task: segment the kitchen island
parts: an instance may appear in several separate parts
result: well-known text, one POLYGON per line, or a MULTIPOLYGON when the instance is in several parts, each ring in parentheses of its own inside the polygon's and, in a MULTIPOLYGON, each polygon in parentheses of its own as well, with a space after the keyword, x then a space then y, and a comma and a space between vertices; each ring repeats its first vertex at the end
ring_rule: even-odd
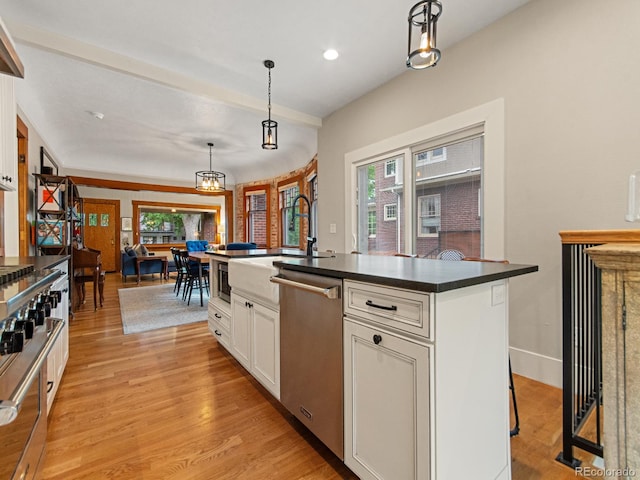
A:
MULTIPOLYGON (((343 286, 338 299, 341 304, 337 319, 325 319, 342 327, 342 345, 324 345, 319 351, 339 348, 342 353, 342 371, 323 372, 323 377, 344 387, 340 408, 344 437, 343 461, 362 479, 455 479, 469 476, 485 479, 510 479, 508 367, 508 279, 537 271, 537 266, 464 261, 454 262, 413 258, 342 254, 318 258, 286 256, 280 249, 275 264, 284 280, 292 272, 306 274, 310 284, 322 285, 329 278, 343 286)), ((310 307, 299 301, 281 303, 286 291, 300 288, 280 285, 280 315, 274 332, 282 332, 311 316, 319 322, 325 320, 324 307, 310 307)), ((302 415, 296 415, 312 432, 320 417, 301 404, 302 415)), ((296 343, 313 346, 317 339, 317 332, 304 339, 304 329, 299 328, 296 343)), ((286 357, 288 337, 281 333, 278 353, 281 360, 291 363, 286 357)), ((305 358, 307 367, 326 364, 320 356, 317 360, 305 358)), ((286 397, 286 367, 282 365, 282 398, 286 397)), ((253 343, 259 331, 248 334, 253 343)), ((242 284, 242 278, 233 283, 242 284)))

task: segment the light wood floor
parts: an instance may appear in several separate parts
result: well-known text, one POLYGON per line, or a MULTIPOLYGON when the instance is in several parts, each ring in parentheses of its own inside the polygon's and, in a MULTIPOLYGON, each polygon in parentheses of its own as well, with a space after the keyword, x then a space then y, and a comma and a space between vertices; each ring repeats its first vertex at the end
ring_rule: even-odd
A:
MULTIPOLYGON (((92 479, 177 479, 181 480, 268 479, 352 479, 356 478, 338 459, 278 404, 211 336, 205 322, 126 336, 122 332, 117 289, 136 288, 135 282, 122 283, 119 274, 107 275, 105 290, 105 306, 93 312, 91 293, 70 324, 70 359, 49 418, 47 451, 40 478, 55 480, 92 479)), ((574 471, 556 462, 561 438, 560 390, 517 376, 516 383, 521 421, 521 434, 512 439, 513 480, 576 479, 574 471)), ((461 451, 459 479, 474 478, 471 465, 466 465, 461 451)), ((162 282, 156 275, 154 280, 143 280, 142 285, 156 285, 162 282)))

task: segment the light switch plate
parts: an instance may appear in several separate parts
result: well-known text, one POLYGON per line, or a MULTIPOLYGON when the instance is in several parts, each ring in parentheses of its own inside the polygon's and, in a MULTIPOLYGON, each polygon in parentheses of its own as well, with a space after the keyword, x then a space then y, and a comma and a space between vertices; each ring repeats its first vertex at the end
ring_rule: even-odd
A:
POLYGON ((505 303, 505 285, 495 285, 491 287, 492 302, 491 302, 492 306, 496 306, 505 303))

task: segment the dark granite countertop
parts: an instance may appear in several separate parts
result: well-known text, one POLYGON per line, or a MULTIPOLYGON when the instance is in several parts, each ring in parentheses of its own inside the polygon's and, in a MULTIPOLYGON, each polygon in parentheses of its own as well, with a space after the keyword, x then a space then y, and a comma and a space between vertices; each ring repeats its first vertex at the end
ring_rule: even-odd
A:
MULTIPOLYGON (((306 257, 305 251, 297 249, 276 248, 274 249, 235 250, 213 250, 204 252, 223 261, 236 258, 247 258, 256 257, 277 256, 306 257)), ((324 258, 335 254, 317 252, 313 254, 315 258, 324 258)))
POLYGON ((34 256, 12 257, 0 257, 0 266, 32 265, 36 271, 39 271, 53 267, 70 258, 70 255, 45 255, 41 256, 34 256))
POLYGON ((448 261, 414 258, 353 254, 334 254, 331 258, 293 258, 274 262, 274 265, 285 270, 291 270, 344 279, 348 279, 425 292, 442 292, 526 274, 538 271, 538 266, 467 261, 448 261))

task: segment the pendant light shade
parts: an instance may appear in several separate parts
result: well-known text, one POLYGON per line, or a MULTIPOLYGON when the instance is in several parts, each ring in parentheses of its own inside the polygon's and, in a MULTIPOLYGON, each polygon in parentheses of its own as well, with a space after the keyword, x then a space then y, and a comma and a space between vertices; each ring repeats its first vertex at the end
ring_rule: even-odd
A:
POLYGON ((278 148, 277 139, 277 129, 278 125, 277 122, 271 119, 271 69, 274 68, 275 64, 272 60, 265 60, 264 65, 268 70, 268 119, 261 122, 263 131, 262 138, 262 148, 271 150, 278 148))
POLYGON ((414 5, 409 12, 408 21, 409 25, 408 44, 408 51, 406 63, 407 67, 415 69, 422 69, 435 66, 440 59, 442 53, 436 48, 437 22, 442 11, 442 5, 439 1, 433 0, 423 0, 414 5))
POLYGON ((226 174, 212 170, 212 149, 214 145, 213 143, 208 143, 210 151, 210 156, 209 171, 200 171, 196 172, 196 190, 208 192, 224 192, 226 189, 226 174))

